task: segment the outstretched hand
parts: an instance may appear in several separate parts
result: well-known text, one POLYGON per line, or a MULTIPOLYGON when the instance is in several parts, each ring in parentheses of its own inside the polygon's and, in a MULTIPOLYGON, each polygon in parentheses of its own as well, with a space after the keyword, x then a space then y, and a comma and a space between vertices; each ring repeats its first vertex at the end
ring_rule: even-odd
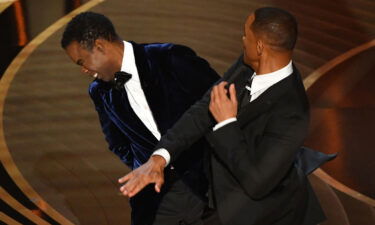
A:
POLYGON ((164 169, 166 162, 164 158, 158 155, 150 156, 150 159, 144 164, 138 168, 134 170, 118 180, 119 183, 125 183, 120 189, 123 195, 130 197, 132 197, 140 191, 147 185, 151 183, 155 183, 155 191, 159 193, 164 182, 164 169))

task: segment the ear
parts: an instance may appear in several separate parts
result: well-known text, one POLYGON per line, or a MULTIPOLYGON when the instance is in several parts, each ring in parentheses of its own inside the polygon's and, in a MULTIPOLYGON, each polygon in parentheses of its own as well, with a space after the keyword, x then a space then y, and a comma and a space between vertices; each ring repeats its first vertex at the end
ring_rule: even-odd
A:
POLYGON ((256 47, 257 55, 260 56, 262 55, 264 48, 264 44, 262 40, 260 39, 259 38, 256 42, 256 47))
POLYGON ((100 52, 104 54, 105 52, 105 45, 106 47, 105 42, 103 39, 96 39, 94 44, 94 48, 95 48, 100 52))

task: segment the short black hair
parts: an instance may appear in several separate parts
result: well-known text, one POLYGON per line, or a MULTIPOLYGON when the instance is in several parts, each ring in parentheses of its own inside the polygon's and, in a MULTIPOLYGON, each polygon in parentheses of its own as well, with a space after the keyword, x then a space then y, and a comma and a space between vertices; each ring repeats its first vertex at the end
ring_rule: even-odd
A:
POLYGON ((83 47, 89 50, 92 50, 96 39, 103 39, 111 42, 119 38, 112 23, 108 18, 101 14, 92 12, 84 12, 77 15, 70 21, 66 27, 61 40, 61 47, 65 49, 70 44, 74 41, 76 41, 83 47))
POLYGON ((269 7, 265 7, 259 8, 254 12, 255 19, 251 27, 254 33, 261 36, 265 37, 268 44, 281 50, 292 50, 296 44, 298 33, 298 27, 297 22, 294 16, 288 12, 284 10, 279 8, 269 7))

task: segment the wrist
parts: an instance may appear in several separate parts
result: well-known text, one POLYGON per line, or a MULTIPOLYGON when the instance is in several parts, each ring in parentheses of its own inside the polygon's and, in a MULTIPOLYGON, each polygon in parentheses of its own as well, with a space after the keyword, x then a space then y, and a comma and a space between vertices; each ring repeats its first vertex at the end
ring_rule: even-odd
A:
POLYGON ((219 122, 213 127, 213 131, 215 131, 222 127, 226 126, 226 125, 235 121, 237 121, 237 118, 236 117, 233 117, 229 118, 220 122, 219 122))
POLYGON ((220 123, 233 118, 236 118, 236 115, 229 115, 224 117, 218 118, 217 123, 220 123))
POLYGON ((152 163, 163 169, 164 169, 164 166, 165 168, 167 162, 165 161, 167 160, 163 159, 165 158, 159 155, 152 155, 150 159, 151 159, 152 163))

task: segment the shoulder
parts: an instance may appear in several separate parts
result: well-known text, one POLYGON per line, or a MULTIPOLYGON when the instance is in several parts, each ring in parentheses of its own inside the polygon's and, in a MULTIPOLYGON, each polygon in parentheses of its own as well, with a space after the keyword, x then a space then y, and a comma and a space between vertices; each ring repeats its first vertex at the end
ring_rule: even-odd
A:
POLYGON ((99 84, 98 80, 95 80, 91 82, 89 86, 89 91, 90 95, 97 93, 100 88, 100 82, 99 84))
POLYGON ((143 44, 145 51, 151 54, 155 54, 160 53, 158 54, 177 55, 187 55, 185 54, 192 55, 196 55, 195 51, 188 47, 183 45, 171 43, 152 43, 148 44, 143 44))
POLYGON ((309 105, 307 95, 301 79, 300 75, 298 71, 296 71, 288 77, 286 78, 290 85, 286 85, 285 91, 283 95, 281 95, 278 102, 276 103, 277 107, 283 111, 295 113, 299 114, 309 114, 309 105))
POLYGON ((91 97, 94 97, 98 95, 101 90, 106 90, 110 88, 110 84, 107 82, 102 81, 98 79, 94 79, 90 84, 88 90, 91 97))
POLYGON ((194 50, 186 46, 182 45, 172 44, 170 47, 170 52, 177 55, 186 55, 184 54, 192 55, 196 56, 196 54, 194 50))

